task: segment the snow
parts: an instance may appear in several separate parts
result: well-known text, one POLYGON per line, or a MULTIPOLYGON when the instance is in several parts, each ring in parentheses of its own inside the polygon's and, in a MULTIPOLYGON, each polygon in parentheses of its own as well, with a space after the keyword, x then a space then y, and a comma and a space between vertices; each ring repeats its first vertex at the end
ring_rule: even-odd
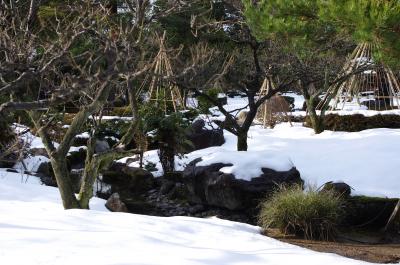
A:
POLYGON ((71 146, 69 150, 68 156, 69 154, 70 156, 70 153, 76 152, 80 152, 87 149, 87 146, 71 146))
POLYGON ((294 109, 297 110, 301 110, 305 101, 304 96, 302 95, 297 94, 293 92, 288 92, 286 93, 282 93, 282 96, 286 96, 294 98, 294 109))
MULTIPOLYGON (((175 166, 177 170, 183 170, 187 164, 197 158, 204 159, 197 165, 205 165, 213 163, 231 163, 235 166, 222 168, 222 172, 234 174, 236 178, 247 180, 260 175, 262 166, 278 170, 286 170, 294 166, 298 169, 306 183, 318 187, 329 181, 343 181, 353 187, 353 194, 358 194, 383 197, 391 197, 400 198, 400 184, 398 171, 400 143, 400 129, 374 129, 357 132, 338 132, 326 131, 316 136, 311 128, 304 127, 299 123, 295 123, 291 127, 287 122, 278 125, 273 129, 265 129, 260 126, 252 126, 248 135, 248 144, 249 148, 247 152, 236 152, 236 136, 224 130, 225 142, 222 146, 198 150, 181 157, 176 157, 175 166)), ((157 177, 163 174, 161 166, 156 149, 144 154, 144 163, 155 163, 157 170, 152 174, 157 177)), ((138 167, 139 162, 132 162, 129 166, 138 167)), ((125 162, 127 158, 123 158, 119 162, 125 162)))
POLYGON ((277 126, 273 129, 264 129, 260 127, 253 127, 249 134, 249 151, 266 150, 287 155, 300 172, 303 179, 309 184, 319 186, 329 181, 344 181, 355 189, 353 193, 373 196, 390 197, 400 198, 400 185, 398 169, 399 160, 398 153, 400 149, 400 129, 374 129, 357 132, 338 132, 326 131, 318 135, 313 134, 312 129, 303 127, 299 123, 291 127, 286 123, 277 126))
POLYGON ((40 156, 30 156, 24 159, 23 160, 23 164, 22 162, 18 162, 13 168, 19 170, 26 170, 32 172, 37 172, 38 169, 41 163, 48 162, 50 161, 47 157, 39 155, 40 156), (26 165, 26 169, 25 167, 26 165))
POLYGON ((189 217, 159 217, 107 212, 103 205, 104 201, 97 199, 91 201, 92 210, 62 210, 60 199, 56 188, 21 182, 11 177, 6 179, 0 178, 0 235, 0 260, 2 264, 13 265, 46 265, 95 264, 99 265, 148 264, 177 264, 192 265, 207 264, 212 265, 229 264, 238 265, 267 264, 271 265, 278 264, 321 264, 330 265, 338 264, 355 265, 368 263, 341 257, 335 254, 316 252, 292 245, 261 235, 259 227, 214 218, 200 219, 189 217))
MULTIPOLYGON (((335 254, 315 252, 261 235, 259 227, 215 218, 201 219, 189 217, 160 217, 108 212, 104 205, 105 201, 94 197, 90 203, 91 210, 63 210, 59 193, 56 188, 41 185, 39 178, 21 173, 10 172, 0 168, 0 263, 10 265, 62 265, 81 264, 112 265, 135 264, 182 264, 186 265, 255 264, 323 264, 327 265, 346 264, 350 265, 371 264, 342 257, 335 254)), ((272 129, 265 129, 260 126, 252 126, 248 135, 249 150, 245 152, 236 152, 236 136, 224 131, 226 141, 224 145, 195 151, 176 159, 176 168, 181 171, 186 164, 197 158, 203 158, 197 165, 206 165, 220 162, 233 165, 222 168, 222 172, 234 174, 238 178, 247 180, 260 175, 262 166, 280 171, 290 169, 293 165, 299 170, 304 180, 311 185, 319 186, 329 181, 344 181, 354 188, 354 193, 377 196, 400 197, 400 182, 398 178, 398 153, 400 149, 400 129, 375 129, 349 133, 326 131, 316 136, 312 130, 294 122, 293 126, 283 122, 272 129)), ((246 98, 228 98, 227 110, 237 113, 247 106, 246 98)), ((162 176, 162 169, 156 150, 145 152, 144 163, 155 163, 157 171, 152 174, 162 176)), ((24 162, 29 170, 34 171, 40 162, 48 160, 45 156, 25 157, 24 162)), ((41 139, 29 133, 22 135, 31 148, 44 148, 41 139)), ((224 119, 217 110, 213 109, 214 116, 205 118, 211 121, 224 119)), ((357 110, 365 115, 377 115, 373 111, 357 110)), ((14 168, 23 171, 23 163, 18 163, 14 168)), ((138 167, 138 162, 133 162, 128 165, 138 167)), ((122 158, 119 162, 126 162, 129 158, 122 158)), ((22 127, 16 126, 16 130, 24 131, 22 127)), ((216 126, 210 122, 210 127, 216 126)))
POLYGON ((249 181, 253 178, 258 177, 264 172, 260 169, 264 167, 279 171, 286 171, 291 169, 294 166, 288 158, 279 154, 266 151, 245 152, 243 151, 234 151, 220 150, 207 156, 203 156, 202 161, 195 164, 198 166, 205 166, 217 163, 232 164, 232 166, 227 166, 220 169, 220 172, 230 174, 234 174, 235 178, 249 181))
POLYGON ((90 138, 90 134, 88 132, 84 132, 79 134, 78 134, 74 137, 77 138, 82 138, 86 139, 90 138))

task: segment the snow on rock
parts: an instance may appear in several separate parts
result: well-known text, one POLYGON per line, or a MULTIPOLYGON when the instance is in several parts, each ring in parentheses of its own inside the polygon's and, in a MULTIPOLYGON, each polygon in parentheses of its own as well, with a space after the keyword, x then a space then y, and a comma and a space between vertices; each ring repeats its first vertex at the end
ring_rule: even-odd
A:
POLYGON ((399 161, 398 153, 400 149, 400 129, 372 129, 359 132, 336 132, 328 131, 315 135, 312 129, 303 127, 299 123, 291 127, 286 123, 277 125, 274 129, 264 129, 260 127, 252 127, 249 134, 249 151, 267 150, 288 156, 301 174, 302 179, 312 185, 319 186, 329 181, 342 181, 348 184, 354 189, 352 193, 365 195, 400 198, 399 161))
POLYGON ((84 132, 79 134, 78 134, 74 137, 77 138, 82 138, 86 139, 90 138, 90 134, 88 132, 84 132))
POLYGON ((267 264, 271 265, 282 264, 332 265, 337 264, 352 265, 371 264, 342 257, 335 254, 316 252, 292 245, 261 235, 259 227, 214 218, 202 219, 187 217, 159 217, 107 212, 103 205, 105 201, 97 199, 91 203, 92 210, 62 210, 60 199, 56 188, 4 180, 0 178, 0 258, 1 264, 14 265, 60 265, 83 264, 110 265, 135 264, 147 265, 168 264, 196 265, 203 264, 216 265, 225 264, 240 265, 267 264))
POLYGON ((234 175, 236 179, 241 179, 249 181, 253 178, 258 177, 263 174, 261 168, 268 168, 277 171, 288 171, 294 166, 288 157, 276 153, 261 151, 252 152, 238 151, 233 151, 221 150, 206 156, 201 157, 202 161, 198 162, 195 166, 206 166, 217 163, 232 164, 232 166, 227 166, 220 169, 221 172, 234 175))

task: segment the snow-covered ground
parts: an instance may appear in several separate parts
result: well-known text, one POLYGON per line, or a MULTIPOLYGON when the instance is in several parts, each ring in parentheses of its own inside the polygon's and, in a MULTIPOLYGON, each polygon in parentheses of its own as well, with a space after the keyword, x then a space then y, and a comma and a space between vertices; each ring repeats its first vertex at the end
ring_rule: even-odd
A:
MULTIPOLYGON (((399 156, 400 146, 400 129, 374 129, 357 132, 338 132, 326 131, 316 136, 312 129, 304 127, 297 123, 291 126, 287 123, 277 125, 274 129, 265 129, 260 126, 254 126, 250 129, 248 141, 249 148, 247 152, 236 152, 236 136, 226 131, 224 132, 226 141, 225 145, 199 150, 188 154, 182 159, 176 157, 176 165, 177 169, 183 170, 186 164, 199 157, 204 157, 202 164, 209 164, 217 162, 232 163, 234 167, 224 167, 223 172, 235 174, 237 178, 246 179, 259 176, 261 172, 261 167, 268 167, 278 170, 286 170, 294 166, 300 171, 302 177, 308 184, 318 187, 329 181, 343 181, 353 187, 353 194, 357 194, 386 197, 400 198, 400 160, 399 156)), ((152 173, 157 176, 162 175, 161 165, 158 158, 157 151, 150 151, 145 154, 145 161, 155 163, 158 171, 152 173)), ((136 161, 129 166, 138 166, 136 161)), ((122 158, 121 163, 127 160, 122 158)))
POLYGON ((103 205, 105 201, 95 198, 91 203, 92 210, 62 210, 60 199, 56 188, 39 185, 34 177, 22 182, 19 174, 0 171, 0 264, 15 265, 69 265, 73 264, 120 265, 170 264, 183 265, 208 264, 212 265, 235 264, 270 264, 326 264, 346 264, 353 265, 369 263, 348 259, 334 254, 316 252, 295 246, 261 235, 258 227, 214 218, 204 219, 185 217, 157 217, 107 212, 103 205))
MULTIPOLYGON (((252 126, 248 136, 249 152, 236 152, 236 137, 227 131, 224 132, 226 143, 220 147, 213 147, 193 152, 182 158, 176 158, 176 168, 183 170, 186 164, 199 157, 203 157, 203 165, 217 162, 232 163, 234 167, 226 167, 221 170, 227 173, 233 173, 238 178, 247 179, 261 175, 261 167, 268 167, 278 170, 285 170, 295 166, 300 172, 302 177, 308 184, 318 187, 329 181, 343 181, 353 187, 353 194, 357 194, 386 197, 400 198, 400 170, 399 166, 400 160, 399 156, 400 146, 400 129, 374 129, 357 132, 338 132, 326 131, 316 136, 312 129, 304 127, 299 123, 295 123, 291 127, 287 122, 278 125, 273 129, 266 129, 259 126, 252 126)), ((156 176, 162 175, 162 170, 156 150, 145 153, 145 161, 155 163, 158 171, 152 173, 156 176)), ((232 111, 246 107, 247 103, 245 98, 228 98, 227 109, 232 111)), ((364 110, 365 115, 373 115, 379 112, 364 110)), ((219 111, 213 108, 214 115, 220 115, 219 111)), ((223 119, 222 115, 210 119, 223 119)), ((133 162, 130 166, 138 166, 138 162, 133 162)), ((121 162, 127 161, 125 157, 121 162)))
MULTIPOLYGON (((90 205, 92 210, 63 210, 59 194, 56 188, 41 185, 37 178, 0 169, 0 264, 15 265, 57 265, 86 264, 107 265, 146 264, 172 264, 181 265, 207 264, 211 265, 234 264, 297 264, 326 264, 371 264, 328 253, 320 253, 295 246, 261 235, 259 227, 214 218, 202 219, 187 217, 158 217, 108 212, 104 206, 104 200, 93 198, 90 205)), ((352 186, 356 193, 394 197, 400 197, 399 166, 400 130, 390 129, 376 129, 353 133, 327 131, 316 136, 311 129, 296 124, 292 127, 284 122, 273 129, 265 129, 260 126, 253 126, 249 133, 249 152, 236 152, 236 137, 225 130, 226 143, 220 147, 213 147, 193 152, 181 159, 177 159, 177 168, 182 169, 189 162, 198 157, 203 157, 202 165, 219 161, 235 164, 221 169, 225 172, 232 172, 239 178, 248 179, 258 175, 262 166, 283 170, 296 166, 309 184, 318 186, 328 181, 344 181, 352 186)), ((25 160, 26 167, 35 168, 41 161, 47 161, 45 157, 38 156, 25 160)), ((229 99, 229 109, 242 108, 246 105, 242 98, 229 99)), ((157 168, 161 169, 156 151, 146 152, 145 161, 157 163, 157 168)), ((29 138, 31 147, 42 147, 41 140, 28 133, 23 136, 29 138)), ((15 168, 22 169, 22 165, 18 164, 15 168)), ((160 170, 154 174, 161 174, 160 170)))

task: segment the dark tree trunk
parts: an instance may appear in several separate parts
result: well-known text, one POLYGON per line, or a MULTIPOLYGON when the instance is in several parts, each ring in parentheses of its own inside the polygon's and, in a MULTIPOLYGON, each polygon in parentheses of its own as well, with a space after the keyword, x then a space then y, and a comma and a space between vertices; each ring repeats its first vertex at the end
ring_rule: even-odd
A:
POLYGON ((248 130, 240 130, 237 134, 237 151, 247 151, 248 148, 247 141, 248 130))
POLYGON ((164 173, 164 174, 169 173, 174 171, 174 165, 175 159, 174 161, 175 152, 174 148, 173 148, 168 145, 164 144, 165 145, 161 145, 159 149, 159 156, 160 160, 164 173))

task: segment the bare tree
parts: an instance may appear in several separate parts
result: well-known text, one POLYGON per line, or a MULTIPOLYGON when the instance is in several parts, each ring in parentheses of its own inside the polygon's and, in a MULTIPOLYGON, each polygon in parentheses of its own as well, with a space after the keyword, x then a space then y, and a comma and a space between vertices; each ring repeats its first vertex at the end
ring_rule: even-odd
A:
MULTIPOLYGON (((0 95, 8 96, 9 100, 0 106, 0 115, 6 115, 7 112, 21 110, 28 113, 38 134, 42 140, 49 156, 62 199, 64 208, 88 208, 90 199, 93 195, 93 184, 100 169, 118 157, 141 150, 125 150, 127 145, 135 135, 138 121, 138 105, 134 81, 152 66, 152 55, 148 50, 146 32, 150 30, 151 23, 157 18, 158 13, 153 10, 150 1, 125 1, 125 15, 131 17, 127 24, 112 16, 109 6, 89 1, 82 1, 73 6, 63 4, 61 12, 55 11, 54 16, 46 21, 46 28, 32 29, 29 25, 29 16, 10 5, 2 4, 0 11, 0 95), (65 158, 76 136, 90 117, 100 113, 107 102, 111 92, 121 88, 127 89, 133 118, 130 129, 110 151, 98 154, 94 154, 94 145, 96 138, 96 122, 92 123, 91 137, 88 142, 87 157, 81 186, 78 198, 75 197, 65 158), (75 105, 79 111, 75 114, 71 123, 58 145, 54 143, 50 133, 50 128, 58 119, 60 110, 64 109, 67 104, 75 105)), ((159 10, 160 14, 166 14, 178 8, 178 1, 173 1, 164 10, 159 10)))

